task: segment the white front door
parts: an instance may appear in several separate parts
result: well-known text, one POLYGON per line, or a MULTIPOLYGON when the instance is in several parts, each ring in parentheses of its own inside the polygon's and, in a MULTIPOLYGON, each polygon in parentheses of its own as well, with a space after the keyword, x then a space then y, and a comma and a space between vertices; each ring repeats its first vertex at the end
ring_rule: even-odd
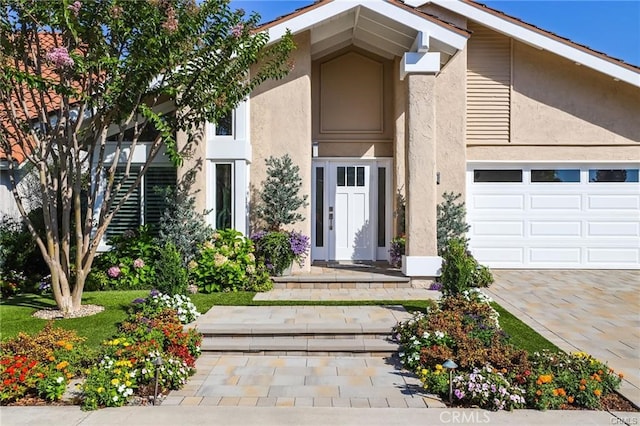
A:
POLYGON ((373 230, 370 212, 370 164, 364 163, 332 163, 330 169, 330 191, 328 211, 329 221, 329 238, 330 260, 371 260, 375 258, 373 243, 373 230))

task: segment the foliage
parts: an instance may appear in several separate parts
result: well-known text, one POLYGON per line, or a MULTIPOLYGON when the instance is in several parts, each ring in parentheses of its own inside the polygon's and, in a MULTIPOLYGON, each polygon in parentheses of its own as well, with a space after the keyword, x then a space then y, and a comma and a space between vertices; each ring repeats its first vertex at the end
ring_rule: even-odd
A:
POLYGON ((299 167, 295 165, 289 155, 285 155, 279 158, 271 156, 265 160, 267 167, 267 179, 261 184, 260 203, 256 207, 256 216, 265 223, 268 230, 277 231, 284 225, 290 225, 305 219, 303 215, 297 212, 298 208, 308 206, 307 195, 300 197, 299 192, 303 182, 299 174, 299 167))
POLYGON ((103 343, 99 362, 87 371, 87 376, 83 388, 84 395, 82 407, 89 410, 104 407, 117 407, 126 404, 134 394, 145 394, 153 383, 157 369, 160 392, 178 389, 184 385, 187 379, 194 371, 195 360, 200 354, 201 335, 194 329, 184 330, 183 323, 189 322, 196 318, 198 314, 194 306, 186 296, 178 295, 171 296, 152 291, 148 298, 134 300, 129 317, 121 323, 117 336, 103 343), (154 363, 161 359, 162 365, 157 367, 154 363))
POLYGON ((26 278, 22 272, 18 272, 14 270, 9 270, 6 272, 0 273, 0 299, 5 299, 16 295, 22 291, 25 287, 26 283, 26 278))
POLYGON ((190 261, 195 260, 198 254, 198 249, 206 241, 211 238, 213 231, 206 222, 203 215, 195 212, 195 197, 191 196, 183 189, 176 189, 166 193, 166 199, 167 207, 163 213, 158 226, 159 231, 157 245, 163 247, 170 243, 174 245, 182 259, 183 266, 186 267, 190 261))
POLYGON ((561 352, 542 351, 533 353, 530 358, 531 364, 530 374, 515 376, 515 380, 527 389, 527 398, 534 408, 543 410, 564 408, 570 405, 583 407, 591 409, 601 409, 601 398, 613 392, 620 386, 622 375, 618 375, 604 363, 583 352, 579 352, 568 354, 561 352))
POLYGON ((467 405, 472 405, 491 410, 507 410, 511 411, 515 408, 524 408, 525 404, 524 389, 510 383, 501 372, 490 366, 485 366, 481 368, 475 368, 470 372, 464 372, 454 377, 452 382, 454 390, 453 395, 457 402, 467 405))
POLYGON ((200 139, 200 130, 206 122, 216 123, 267 79, 284 77, 289 71, 288 55, 295 46, 289 33, 279 42, 271 44, 268 32, 254 30, 261 20, 257 14, 245 17, 242 10, 233 11, 227 0, 100 1, 96 2, 41 2, 6 0, 0 18, 3 71, 0 75, 0 121, 7 124, 0 127, 0 147, 7 157, 11 187, 18 208, 50 269, 53 295, 59 308, 66 312, 76 310, 80 305, 85 282, 101 239, 114 216, 139 186, 151 163, 163 149, 174 164, 179 165, 200 139), (18 154, 26 156, 25 162, 38 178, 38 196, 41 200, 46 233, 40 236, 28 215, 26 201, 17 190, 18 154), (131 167, 136 143, 147 141, 147 156, 139 171, 131 167), (175 134, 184 131, 188 138, 186 146, 178 148, 175 134), (171 111, 159 107, 168 102, 176 108, 171 111), (106 140, 112 130, 117 129, 110 141, 106 140), (116 178, 118 168, 127 172, 116 178), (25 109, 24 99, 29 99, 29 108, 25 109))
POLYGON ((183 295, 187 293, 188 281, 188 272, 184 264, 180 253, 172 242, 168 242, 158 250, 158 256, 155 262, 156 288, 162 293, 170 295, 183 295))
POLYGON ((260 261, 264 263, 269 271, 272 275, 280 275, 295 261, 302 266, 310 248, 309 237, 295 231, 261 231, 251 236, 256 248, 256 253, 260 261))
POLYGON ((94 263, 94 268, 92 269, 89 288, 93 290, 94 285, 99 287, 94 290, 106 290, 115 289, 119 290, 150 289, 156 284, 155 258, 158 250, 149 226, 144 225, 135 230, 130 230, 121 235, 117 235, 109 238, 108 243, 111 249, 97 257, 94 263))
POLYGON ((444 201, 437 205, 437 238, 438 254, 442 255, 448 245, 449 241, 453 239, 461 239, 466 248, 467 239, 464 237, 470 227, 466 222, 466 211, 464 202, 456 202, 462 195, 449 192, 445 192, 442 196, 444 201))
POLYGON ((454 404, 479 407, 494 410, 510 410, 516 408, 557 409, 571 406, 592 409, 600 408, 601 398, 615 391, 619 386, 622 375, 618 375, 604 364, 585 353, 566 354, 562 352, 542 350, 531 355, 511 344, 509 337, 501 330, 498 313, 490 306, 490 299, 474 288, 454 296, 445 297, 439 301, 437 308, 416 314, 409 320, 398 324, 394 329, 394 337, 401 345, 400 359, 405 367, 417 373, 428 392, 437 394, 444 398, 448 397, 448 379, 443 376, 442 363, 448 359, 455 360, 459 367, 452 382, 454 404))
POLYGON ((11 402, 26 396, 36 395, 51 401, 56 401, 62 396, 70 379, 79 374, 89 360, 91 352, 82 344, 83 340, 75 332, 56 327, 50 321, 43 330, 33 335, 21 334, 0 344, 0 402, 11 402))
POLYGON ((447 246, 443 253, 443 260, 442 271, 440 279, 442 286, 441 290, 445 296, 455 296, 473 287, 486 287, 493 282, 493 277, 490 270, 484 266, 480 266, 473 256, 467 251, 464 240, 456 238, 453 238, 448 241, 447 246))
POLYGON ((176 312, 181 323, 186 324, 192 322, 201 315, 197 310, 195 306, 187 296, 176 294, 172 295, 168 294, 164 294, 156 290, 152 290, 149 296, 144 299, 139 298, 134 300, 132 304, 133 307, 132 312, 152 313, 159 311, 165 308, 173 309, 176 312))
POLYGON ((211 240, 206 242, 201 249, 198 258, 190 263, 189 268, 190 277, 195 283, 200 291, 207 293, 222 291, 233 291, 259 289, 268 289, 271 285, 269 278, 256 260, 253 242, 238 231, 231 229, 215 231, 211 240))
POLYGON ((391 266, 398 268, 402 265, 402 257, 405 253, 406 247, 406 238, 404 235, 400 235, 400 236, 393 238, 390 243, 390 247, 389 251, 390 255, 390 262, 391 266))

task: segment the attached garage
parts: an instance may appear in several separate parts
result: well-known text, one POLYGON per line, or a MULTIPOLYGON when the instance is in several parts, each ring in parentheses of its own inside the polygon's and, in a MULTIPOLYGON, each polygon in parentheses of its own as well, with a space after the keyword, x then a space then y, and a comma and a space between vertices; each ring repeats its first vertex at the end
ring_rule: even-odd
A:
POLYGON ((575 164, 469 163, 467 170, 467 200, 468 220, 471 226, 469 234, 471 251, 480 262, 494 268, 569 269, 573 268, 640 269, 640 199, 639 164, 575 164))

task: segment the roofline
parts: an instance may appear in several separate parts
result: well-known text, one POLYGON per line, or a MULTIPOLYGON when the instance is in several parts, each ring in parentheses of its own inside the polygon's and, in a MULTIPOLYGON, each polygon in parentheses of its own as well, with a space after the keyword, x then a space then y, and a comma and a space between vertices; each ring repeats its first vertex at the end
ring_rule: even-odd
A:
MULTIPOLYGON (((419 19, 425 20, 437 25, 441 30, 434 32, 428 30, 428 34, 446 43, 449 42, 455 49, 462 49, 470 35, 468 31, 413 8, 398 0, 385 0, 368 2, 364 0, 321 0, 308 6, 298 9, 291 13, 264 24, 256 29, 256 31, 268 31, 272 43, 280 38, 288 29, 295 33, 311 26, 305 25, 287 27, 287 23, 292 25, 291 21, 308 13, 314 13, 318 15, 315 21, 319 22, 358 6, 363 6, 389 17, 390 7, 394 7, 403 13, 410 13, 419 19), (323 6, 328 9, 322 11, 323 6)), ((408 22, 402 23, 411 26, 408 22)))
POLYGON ((499 32, 539 49, 546 50, 566 58, 576 63, 590 68, 636 87, 640 87, 640 68, 584 46, 506 14, 471 0, 430 0, 426 2, 422 0, 404 0, 409 5, 415 7, 426 4, 431 3, 459 14, 499 32))

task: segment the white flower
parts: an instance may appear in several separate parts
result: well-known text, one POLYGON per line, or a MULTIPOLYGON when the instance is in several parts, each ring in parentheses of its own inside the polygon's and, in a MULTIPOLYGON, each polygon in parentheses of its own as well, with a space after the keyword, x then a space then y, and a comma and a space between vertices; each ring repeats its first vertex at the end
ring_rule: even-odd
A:
POLYGON ((56 380, 57 383, 59 384, 63 382, 64 380, 65 379, 61 376, 59 376, 56 380))

